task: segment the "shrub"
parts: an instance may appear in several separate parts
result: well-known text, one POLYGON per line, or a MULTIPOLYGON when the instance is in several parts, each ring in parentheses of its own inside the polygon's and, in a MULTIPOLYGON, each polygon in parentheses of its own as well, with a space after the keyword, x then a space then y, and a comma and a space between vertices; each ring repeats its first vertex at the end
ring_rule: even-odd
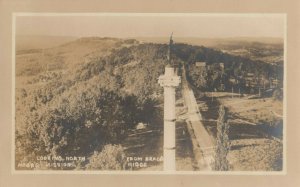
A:
POLYGON ((105 170, 121 170, 125 169, 126 161, 126 159, 123 147, 121 145, 117 145, 107 144, 109 145, 105 145, 101 152, 99 152, 95 151, 93 155, 89 158, 89 163, 88 163, 86 168, 89 169, 96 170, 94 169, 105 170))

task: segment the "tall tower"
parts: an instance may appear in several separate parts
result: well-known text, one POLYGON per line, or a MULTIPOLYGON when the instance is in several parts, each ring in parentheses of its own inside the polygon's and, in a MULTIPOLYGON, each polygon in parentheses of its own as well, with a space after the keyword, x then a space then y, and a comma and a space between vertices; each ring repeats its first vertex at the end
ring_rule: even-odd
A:
POLYGON ((175 89, 179 84, 181 82, 180 77, 175 74, 174 67, 172 67, 171 58, 171 47, 173 42, 171 34, 168 55, 168 63, 169 63, 165 68, 165 74, 160 76, 158 82, 160 86, 164 87, 164 170, 167 171, 175 171, 176 169, 175 150, 175 128, 175 123, 176 119, 175 110, 175 89))

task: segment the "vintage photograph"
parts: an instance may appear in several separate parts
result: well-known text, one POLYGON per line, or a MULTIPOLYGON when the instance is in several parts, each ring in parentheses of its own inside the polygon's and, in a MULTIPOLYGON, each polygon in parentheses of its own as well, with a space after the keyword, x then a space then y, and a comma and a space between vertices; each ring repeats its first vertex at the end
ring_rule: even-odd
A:
POLYGON ((285 157, 286 69, 285 50, 286 18, 284 14, 149 13, 15 13, 13 18, 14 64, 14 91, 13 154, 15 171, 67 171, 71 173, 75 171, 107 171, 128 173, 157 172, 191 173, 238 172, 258 172, 279 173, 284 171, 286 162, 285 157))

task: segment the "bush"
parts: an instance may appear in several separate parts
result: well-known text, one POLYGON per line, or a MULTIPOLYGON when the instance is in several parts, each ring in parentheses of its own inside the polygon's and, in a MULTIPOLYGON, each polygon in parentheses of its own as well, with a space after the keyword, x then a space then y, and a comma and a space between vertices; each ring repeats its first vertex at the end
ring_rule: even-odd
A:
POLYGON ((273 93, 272 97, 273 97, 274 100, 282 100, 283 98, 283 91, 280 89, 276 89, 273 93))
POLYGON ((126 158, 123 147, 120 145, 116 145, 108 144, 107 146, 106 144, 101 152, 94 152, 94 153, 89 159, 89 163, 88 163, 86 168, 89 169, 96 170, 94 169, 105 170, 121 170, 125 169, 126 162, 126 158))

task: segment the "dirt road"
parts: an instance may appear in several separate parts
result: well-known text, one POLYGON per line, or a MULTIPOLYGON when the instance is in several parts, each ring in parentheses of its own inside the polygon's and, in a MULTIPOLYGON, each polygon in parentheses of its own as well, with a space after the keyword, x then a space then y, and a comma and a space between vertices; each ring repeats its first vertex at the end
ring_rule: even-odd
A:
MULTIPOLYGON (((185 76, 183 76, 182 79, 182 94, 184 101, 185 105, 187 108, 187 117, 188 127, 193 144, 194 148, 195 159, 197 160, 199 169, 202 170, 212 170, 211 165, 213 161, 214 148, 214 144, 212 140, 212 138, 208 133, 201 121, 202 119, 201 113, 199 111, 198 105, 193 92, 188 83, 185 76)), ((185 73, 182 74, 185 75, 185 73)))

